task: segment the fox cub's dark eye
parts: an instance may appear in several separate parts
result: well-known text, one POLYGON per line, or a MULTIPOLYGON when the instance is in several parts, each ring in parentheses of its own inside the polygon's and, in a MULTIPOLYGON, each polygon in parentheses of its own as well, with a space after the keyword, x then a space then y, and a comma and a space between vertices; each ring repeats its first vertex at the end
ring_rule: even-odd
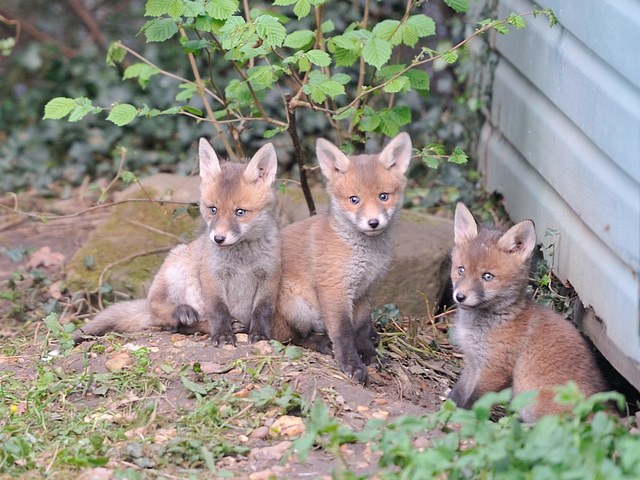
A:
POLYGON ((383 201, 383 202, 388 200, 389 198, 389 194, 387 193, 381 193, 379 196, 380 200, 383 201))
POLYGON ((351 196, 349 199, 351 204, 354 205, 356 205, 360 203, 360 200, 358 196, 351 196))
POLYGON ((210 207, 210 212, 212 215, 216 215, 218 210, 217 207, 213 206, 214 207, 210 207))
POLYGON ((236 210, 235 213, 238 216, 244 216, 246 214, 246 210, 240 208, 236 210))
POLYGON ((458 269, 458 273, 459 275, 463 275, 465 272, 465 268, 463 267, 459 267, 458 269))
POLYGON ((488 272, 487 272, 483 274, 482 277, 483 280, 488 282, 492 280, 494 277, 494 275, 488 272))

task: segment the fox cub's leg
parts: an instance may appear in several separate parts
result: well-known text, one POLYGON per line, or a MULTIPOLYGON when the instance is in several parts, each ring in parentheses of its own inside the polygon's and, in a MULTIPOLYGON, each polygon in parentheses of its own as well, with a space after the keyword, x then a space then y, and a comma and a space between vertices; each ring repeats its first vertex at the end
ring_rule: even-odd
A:
POLYGON ((255 343, 262 340, 271 340, 271 321, 274 309, 274 302, 272 298, 265 298, 256 305, 252 312, 251 317, 248 334, 248 339, 249 343, 255 343))
MULTIPOLYGON (((362 384, 366 383, 367 375, 367 369, 360 357, 355 343, 356 337, 356 330, 354 327, 351 309, 346 305, 342 305, 342 302, 336 302, 335 298, 332 298, 331 292, 320 292, 320 304, 323 305, 323 312, 329 337, 333 345, 334 356, 339 367, 345 374, 362 384)), ((366 354, 370 356, 371 350, 375 351, 371 345, 371 349, 366 349, 366 354)), ((368 340, 370 331, 371 330, 367 330, 365 336, 368 340)))
POLYGON ((354 307, 354 315, 353 313, 355 336, 355 344, 358 354, 365 365, 370 365, 375 363, 377 358, 376 345, 379 341, 379 336, 373 328, 370 315, 371 305, 367 298, 357 302, 354 307))
POLYGON ((236 335, 234 333, 232 325, 233 322, 232 317, 227 305, 223 299, 219 298, 212 299, 209 321, 211 336, 211 340, 214 346, 223 346, 227 344, 237 345, 236 335))
POLYGON ((449 395, 449 398, 455 402, 458 407, 466 409, 470 409, 475 401, 480 397, 477 390, 477 380, 478 374, 470 367, 466 365, 458 381, 454 386, 449 395))

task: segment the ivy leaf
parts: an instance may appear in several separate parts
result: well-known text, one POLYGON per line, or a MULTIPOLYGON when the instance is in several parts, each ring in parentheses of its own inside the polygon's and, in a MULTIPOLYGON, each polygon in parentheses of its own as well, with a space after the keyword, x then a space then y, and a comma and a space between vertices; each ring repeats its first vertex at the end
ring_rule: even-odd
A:
POLYGON ((381 68, 391 57, 392 49, 391 43, 380 38, 374 36, 367 40, 362 50, 362 54, 365 62, 377 68, 381 68))
POLYGON ((210 16, 218 20, 225 20, 232 16, 235 12, 239 10, 239 0, 211 0, 205 4, 205 12, 210 16))
POLYGON ((162 42, 170 38, 178 32, 178 27, 175 20, 171 18, 157 19, 157 21, 153 20, 145 25, 144 30, 147 42, 162 42))
POLYGON ((108 120, 119 126, 127 125, 133 121, 137 115, 137 109, 133 105, 127 104, 121 104, 113 107, 107 119, 108 120))
POLYGON ((71 112, 75 104, 73 99, 65 97, 56 97, 48 102, 45 106, 43 119, 59 119, 63 118, 71 112))
POLYGON ((469 5, 468 0, 444 0, 446 4, 457 12, 467 12, 469 9, 469 5))
POLYGON ((303 49, 309 46, 313 41, 314 37, 314 33, 309 30, 300 30, 288 34, 284 42, 284 46, 287 47, 297 49, 303 49))

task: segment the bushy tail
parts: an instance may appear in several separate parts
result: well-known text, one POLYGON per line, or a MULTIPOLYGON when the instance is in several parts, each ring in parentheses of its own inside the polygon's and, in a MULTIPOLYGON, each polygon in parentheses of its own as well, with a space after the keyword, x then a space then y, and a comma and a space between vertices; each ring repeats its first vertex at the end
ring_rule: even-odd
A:
POLYGON ((72 338, 76 345, 95 336, 101 336, 107 333, 112 332, 128 333, 140 331, 151 326, 151 317, 147 300, 145 299, 137 299, 139 300, 126 301, 114 304, 101 312, 92 320, 86 325, 80 327, 72 333, 72 338))

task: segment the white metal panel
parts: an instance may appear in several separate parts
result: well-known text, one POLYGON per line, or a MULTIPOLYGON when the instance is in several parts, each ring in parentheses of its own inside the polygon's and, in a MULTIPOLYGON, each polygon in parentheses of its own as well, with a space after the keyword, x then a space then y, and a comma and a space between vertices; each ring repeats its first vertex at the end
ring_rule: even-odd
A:
POLYGON ((535 219, 538 241, 544 242, 544 233, 549 228, 560 231, 560 239, 556 247, 554 273, 562 280, 568 280, 575 288, 584 304, 592 307, 605 324, 607 335, 624 354, 632 359, 640 369, 640 344, 638 334, 640 330, 640 315, 638 297, 640 286, 637 273, 617 257, 605 242, 598 238, 564 201, 498 131, 492 131, 490 126, 486 125, 480 148, 486 168, 488 187, 504 193, 507 210, 514 221, 529 218, 535 219))
POLYGON ((604 60, 640 90, 640 2, 635 0, 540 0, 535 3, 542 8, 551 8, 561 24, 591 50, 604 60))
MULTIPOLYGON (((571 32, 559 25, 551 28, 545 18, 528 19, 526 29, 514 31, 509 35, 498 35, 495 40, 498 51, 570 118, 593 142, 636 181, 640 183, 640 90, 573 36, 571 32)), ((500 16, 505 16, 512 12, 525 12, 533 10, 533 3, 526 0, 501 0, 499 8, 500 16)), ((621 43, 618 47, 626 52, 629 62, 638 62, 639 44, 621 43)))
MULTIPOLYGON (((495 70, 494 93, 491 112, 492 122, 527 161, 572 208, 585 224, 625 262, 634 269, 640 271, 640 186, 635 182, 606 155, 551 102, 504 59, 495 70)), ((539 201, 536 196, 531 201, 539 201)))

